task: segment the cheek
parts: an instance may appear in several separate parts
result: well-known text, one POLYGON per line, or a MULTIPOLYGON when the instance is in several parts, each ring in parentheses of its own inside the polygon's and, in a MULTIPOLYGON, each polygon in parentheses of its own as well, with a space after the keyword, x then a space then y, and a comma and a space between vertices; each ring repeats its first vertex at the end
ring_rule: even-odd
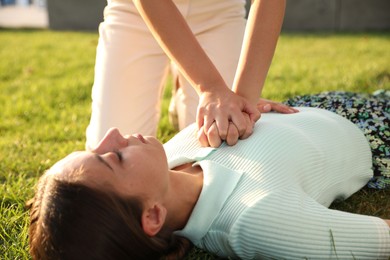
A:
POLYGON ((160 149, 154 148, 155 149, 144 150, 136 155, 135 156, 135 162, 139 163, 139 164, 144 166, 147 168, 152 168, 157 167, 159 168, 163 167, 167 167, 167 160, 164 149, 160 149))
POLYGON ((128 154, 126 161, 126 165, 125 167, 126 171, 126 175, 131 175, 130 178, 138 179, 137 182, 141 182, 142 180, 149 181, 154 181, 154 178, 159 178, 162 172, 167 171, 168 167, 164 149, 149 149, 147 150, 140 150, 134 151, 130 154, 128 154))

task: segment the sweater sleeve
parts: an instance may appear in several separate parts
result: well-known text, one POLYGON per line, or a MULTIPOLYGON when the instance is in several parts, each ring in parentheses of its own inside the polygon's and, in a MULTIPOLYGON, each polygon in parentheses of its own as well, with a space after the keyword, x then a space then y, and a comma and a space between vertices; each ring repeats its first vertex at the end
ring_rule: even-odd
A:
POLYGON ((321 205, 301 191, 290 192, 292 190, 272 193, 247 209, 236 222, 231 231, 229 238, 230 247, 239 258, 246 259, 272 258, 281 259, 387 259, 390 255, 390 230, 386 223, 381 219, 374 217, 348 213, 329 209, 321 205))

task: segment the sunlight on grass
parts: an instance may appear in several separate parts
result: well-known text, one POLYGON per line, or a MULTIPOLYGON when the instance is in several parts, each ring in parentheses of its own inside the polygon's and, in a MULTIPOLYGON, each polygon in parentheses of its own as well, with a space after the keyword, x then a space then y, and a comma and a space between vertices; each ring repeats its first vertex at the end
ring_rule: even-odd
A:
MULTIPOLYGON (((27 234, 28 218, 24 204, 33 194, 35 184, 38 178, 47 168, 70 152, 84 148, 85 129, 89 121, 90 111, 90 95, 93 82, 95 52, 98 36, 93 33, 57 32, 42 30, 0 30, 0 197, 0 255, 5 259, 27 259, 27 234)), ((327 90, 344 90, 364 92, 372 92, 380 88, 390 89, 390 34, 282 34, 263 94, 265 98, 280 100, 299 94, 315 93, 327 90)), ((390 216, 389 202, 390 191, 372 191, 364 189, 345 202, 339 203, 334 207, 348 211, 384 216, 390 216)), ((164 92, 163 109, 159 129, 158 138, 165 143, 175 132, 168 122, 167 111, 170 95, 170 83, 164 92)), ((188 259, 214 259, 209 255, 195 249, 188 259)))
POLYGON ((342 34, 338 35, 316 34, 301 35, 285 34, 280 40, 264 91, 263 96, 280 100, 285 99, 290 96, 317 92, 325 90, 344 90, 364 92, 372 92, 377 89, 390 88, 390 54, 389 39, 388 35, 342 34))

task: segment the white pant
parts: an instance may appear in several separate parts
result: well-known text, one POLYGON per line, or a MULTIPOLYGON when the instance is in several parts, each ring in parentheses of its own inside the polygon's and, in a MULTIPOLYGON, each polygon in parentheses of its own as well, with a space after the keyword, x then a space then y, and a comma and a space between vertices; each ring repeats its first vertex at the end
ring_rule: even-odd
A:
MULTIPOLYGON (((107 130, 112 127, 117 127, 124 134, 140 133, 146 135, 156 135, 158 122, 160 117, 160 103, 166 78, 171 66, 170 61, 153 37, 131 1, 114 1, 109 1, 104 13, 104 21, 99 28, 100 37, 97 49, 94 84, 92 91, 92 111, 90 123, 87 129, 87 148, 94 148, 103 137, 107 130)), ((241 0, 175 0, 176 4, 188 23, 196 37, 217 68, 228 85, 232 85, 239 57, 245 26, 245 1, 241 0)), ((196 92, 179 72, 176 79, 181 89, 176 97, 179 121, 179 127, 182 128, 195 121, 198 102, 198 96, 196 92)))

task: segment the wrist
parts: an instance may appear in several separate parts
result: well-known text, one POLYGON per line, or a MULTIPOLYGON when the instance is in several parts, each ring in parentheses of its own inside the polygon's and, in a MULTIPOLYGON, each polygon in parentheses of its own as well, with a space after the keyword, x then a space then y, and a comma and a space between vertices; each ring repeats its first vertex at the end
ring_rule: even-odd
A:
POLYGON ((213 94, 222 93, 220 92, 230 91, 230 90, 227 85, 223 82, 207 82, 209 83, 205 83, 197 84, 196 87, 195 87, 199 94, 200 95, 209 93, 213 94))
POLYGON ((252 104, 255 105, 257 105, 257 103, 260 97, 260 93, 257 92, 259 91, 244 91, 237 90, 233 92, 237 93, 236 94, 244 98, 252 104))

